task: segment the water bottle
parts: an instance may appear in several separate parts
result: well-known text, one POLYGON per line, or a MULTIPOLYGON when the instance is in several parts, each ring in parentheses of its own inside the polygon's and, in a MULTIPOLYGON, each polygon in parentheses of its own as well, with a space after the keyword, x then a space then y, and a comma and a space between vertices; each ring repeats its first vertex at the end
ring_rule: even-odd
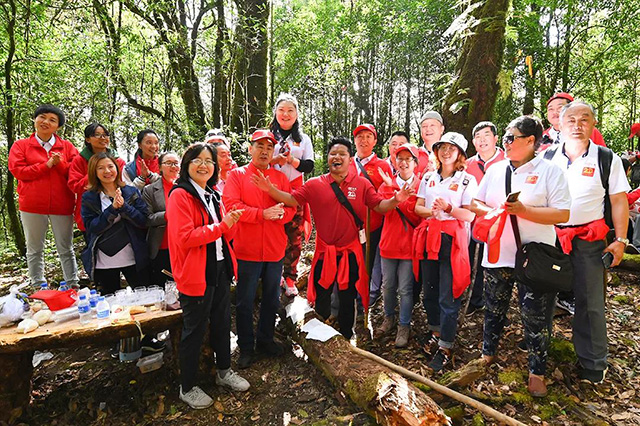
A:
POLYGON ((106 301, 104 296, 99 296, 97 306, 97 319, 99 320, 103 320, 108 321, 110 317, 110 306, 108 302, 106 301))
POLYGON ((96 318, 97 314, 97 310, 98 296, 97 291, 93 288, 90 292, 89 301, 91 313, 92 318, 96 318))
POLYGON ((84 325, 84 324, 88 324, 91 320, 91 316, 89 300, 88 302, 86 295, 82 294, 79 298, 78 308, 80 323, 84 325))
POLYGON ((66 281, 61 281, 59 284, 59 291, 67 291, 68 289, 68 285, 67 287, 66 281))
POLYGON ((48 290, 48 284, 45 282, 44 282, 40 284, 40 290, 48 290))

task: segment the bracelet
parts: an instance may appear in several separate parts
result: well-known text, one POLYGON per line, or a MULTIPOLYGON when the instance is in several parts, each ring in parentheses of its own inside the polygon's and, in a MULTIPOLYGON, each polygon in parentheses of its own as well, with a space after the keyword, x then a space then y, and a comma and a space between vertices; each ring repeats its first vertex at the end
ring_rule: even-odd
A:
POLYGON ((450 214, 451 214, 451 213, 453 209, 454 208, 452 204, 449 204, 448 208, 444 210, 445 213, 450 214))

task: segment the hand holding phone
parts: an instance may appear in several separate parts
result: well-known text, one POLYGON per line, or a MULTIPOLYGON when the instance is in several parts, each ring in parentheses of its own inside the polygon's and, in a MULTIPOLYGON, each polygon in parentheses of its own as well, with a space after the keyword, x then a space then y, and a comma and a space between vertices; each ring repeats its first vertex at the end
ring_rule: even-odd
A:
POLYGON ((518 192, 513 192, 508 195, 506 201, 509 202, 513 202, 518 201, 519 195, 522 192, 520 191, 516 191, 518 192))
POLYGON ((614 259, 614 257, 612 253, 611 252, 607 252, 603 254, 602 259, 605 269, 609 269, 614 259))

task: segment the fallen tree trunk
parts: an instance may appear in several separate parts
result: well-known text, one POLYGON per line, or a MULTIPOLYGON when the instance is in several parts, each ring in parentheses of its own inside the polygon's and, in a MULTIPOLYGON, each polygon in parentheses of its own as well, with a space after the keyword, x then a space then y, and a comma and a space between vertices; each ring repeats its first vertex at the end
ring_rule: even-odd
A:
MULTIPOLYGON (((392 426, 409 425, 413 426, 440 425, 449 425, 450 421, 441 408, 430 398, 399 374, 372 360, 351 351, 349 342, 340 335, 331 338, 325 342, 307 339, 307 333, 302 331, 303 325, 315 318, 321 320, 314 310, 298 316, 299 320, 295 324, 290 317, 284 322, 293 339, 302 346, 309 359, 316 365, 333 384, 345 394, 359 407, 376 420, 379 424, 392 426)), ((284 297, 282 305, 284 306, 297 300, 296 305, 305 306, 298 297, 291 299, 284 297)))
POLYGON ((633 271, 640 271, 640 255, 627 254, 625 253, 621 262, 616 268, 633 271))

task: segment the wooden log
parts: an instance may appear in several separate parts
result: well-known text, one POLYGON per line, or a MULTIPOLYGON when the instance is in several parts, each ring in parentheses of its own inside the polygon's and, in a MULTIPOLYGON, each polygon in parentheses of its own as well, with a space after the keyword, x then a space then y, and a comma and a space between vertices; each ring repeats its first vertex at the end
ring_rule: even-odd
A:
POLYGON ((10 424, 14 423, 16 419, 23 415, 30 402, 31 384, 31 379, 33 372, 33 367, 32 362, 33 352, 26 352, 24 353, 0 354, 0 397, 0 421, 10 424))
POLYGON ((640 271, 640 255, 627 254, 625 253, 621 262, 616 268, 633 271, 640 271))
MULTIPOLYGON (((315 311, 311 311, 295 324, 288 318, 283 323, 295 341, 300 344, 309 358, 337 388, 345 394, 360 408, 382 425, 396 426, 407 425, 415 426, 438 425, 449 425, 450 421, 443 411, 434 401, 399 374, 372 360, 351 351, 349 342, 340 335, 333 337, 325 342, 306 339, 306 333, 301 330, 304 324, 315 318, 321 320, 315 311)), ((289 298, 284 297, 283 306, 297 300, 296 306, 302 304, 299 297, 289 298)))

